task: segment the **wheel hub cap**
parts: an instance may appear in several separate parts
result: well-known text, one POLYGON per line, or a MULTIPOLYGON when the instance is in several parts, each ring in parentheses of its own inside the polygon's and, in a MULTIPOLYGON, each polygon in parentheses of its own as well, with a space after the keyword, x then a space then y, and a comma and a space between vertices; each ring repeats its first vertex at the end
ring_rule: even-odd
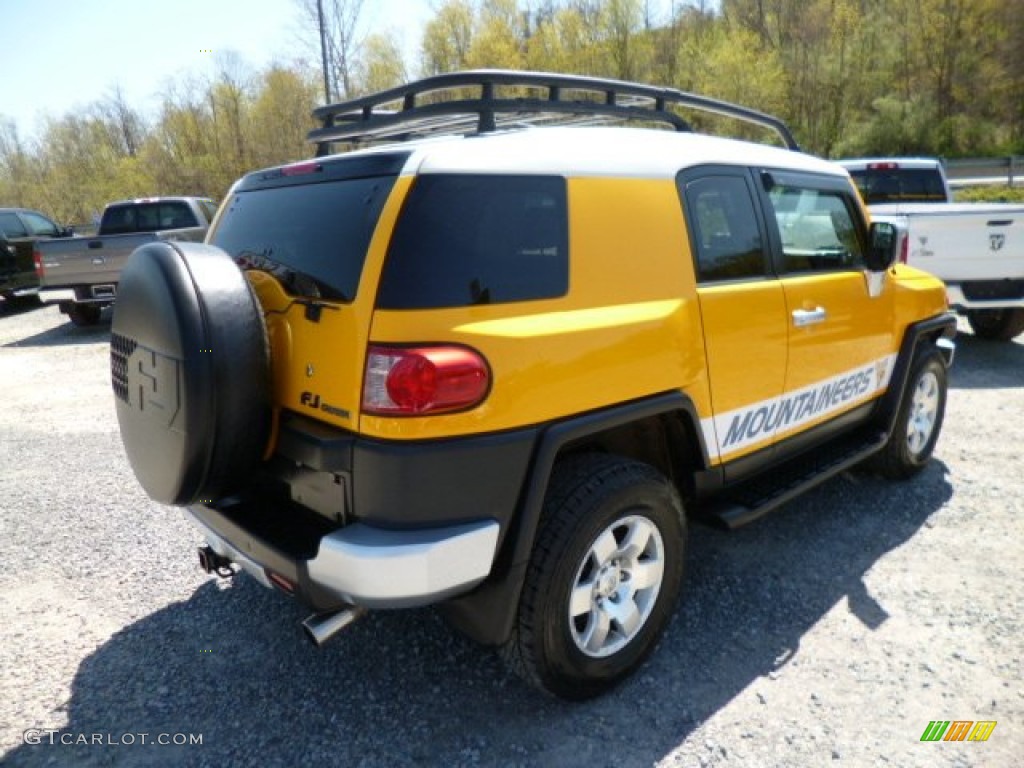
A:
POLYGON ((632 641, 643 628, 653 609, 664 575, 664 543, 657 527, 646 516, 632 515, 616 521, 598 535, 577 570, 569 601, 569 626, 575 644, 582 653, 595 658, 606 657, 620 650, 632 641))

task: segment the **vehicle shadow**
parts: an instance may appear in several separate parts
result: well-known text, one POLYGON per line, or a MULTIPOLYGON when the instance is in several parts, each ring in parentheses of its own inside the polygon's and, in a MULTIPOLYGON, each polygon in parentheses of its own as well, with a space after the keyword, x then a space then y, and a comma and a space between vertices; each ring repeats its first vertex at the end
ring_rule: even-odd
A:
POLYGON ((0 298, 0 318, 24 314, 40 309, 44 306, 35 296, 21 298, 9 299, 0 298))
POLYGON ((7 765, 51 765, 54 758, 76 766, 106 765, 116 752, 118 764, 299 765, 321 762, 338 765, 650 766, 685 741, 688 735, 746 688, 800 655, 802 638, 828 611, 847 610, 872 630, 882 626, 890 614, 866 591, 863 576, 880 558, 912 537, 953 494, 943 463, 934 462, 899 494, 888 481, 862 474, 840 476, 771 515, 732 534, 696 525, 691 529, 685 594, 656 653, 629 681, 599 700, 571 705, 533 692, 504 670, 494 654, 454 634, 431 609, 370 614, 318 651, 304 640, 298 624, 305 612, 297 605, 241 576, 228 589, 207 581, 189 597, 125 627, 80 664, 72 685, 67 726, 52 737, 57 745, 19 746, 7 755, 7 765), (101 748, 59 742, 93 734, 202 734, 202 746, 133 745, 101 748))
POLYGON ((79 327, 62 317, 64 321, 59 325, 36 334, 4 344, 3 348, 38 347, 53 347, 97 343, 109 343, 111 326, 111 309, 105 309, 100 320, 96 325, 79 327))
POLYGON ((988 389, 1018 387, 1024 386, 1024 346, 1019 339, 1012 342, 993 341, 982 339, 969 332, 962 331, 957 334, 955 360, 950 372, 949 384, 951 388, 968 389, 988 389))

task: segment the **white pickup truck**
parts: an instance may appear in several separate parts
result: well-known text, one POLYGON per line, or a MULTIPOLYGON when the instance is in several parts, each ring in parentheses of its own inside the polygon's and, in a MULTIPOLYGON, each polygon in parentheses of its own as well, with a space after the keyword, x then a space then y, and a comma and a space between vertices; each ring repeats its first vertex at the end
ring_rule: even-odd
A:
POLYGON ((977 337, 1007 342, 1024 332, 1024 204, 953 203, 948 184, 940 161, 928 158, 867 158, 839 161, 850 173, 869 207, 873 220, 893 222, 900 229, 902 238, 901 261, 935 274, 945 282, 951 307, 966 316, 977 337))

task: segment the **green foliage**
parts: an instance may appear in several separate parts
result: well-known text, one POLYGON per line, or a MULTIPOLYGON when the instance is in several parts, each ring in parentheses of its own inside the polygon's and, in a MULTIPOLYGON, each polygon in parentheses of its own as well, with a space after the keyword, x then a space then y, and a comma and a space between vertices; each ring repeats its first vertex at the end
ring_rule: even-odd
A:
POLYGON ((1006 185, 987 185, 959 188, 954 191, 954 198, 956 202, 986 202, 1009 203, 1024 203, 1024 186, 1018 186, 1010 187, 1006 185))
MULTIPOLYGON (((360 14, 364 0, 325 0, 330 76, 335 93, 353 95, 385 89, 415 77, 475 67, 518 68, 604 76, 672 86, 731 101, 784 117, 806 150, 826 156, 922 154, 949 157, 1024 154, 1024 0, 675 0, 668 18, 659 18, 645 0, 439 0, 422 32, 418 61, 410 68, 390 33, 365 34, 360 14)), ((301 61, 253 72, 231 57, 219 60, 217 75, 204 79, 182 76, 163 93, 158 111, 145 117, 127 103, 117 88, 86 109, 44 120, 34 141, 21 137, 12 123, 0 117, 0 201, 41 208, 68 222, 85 223, 110 200, 141 195, 195 193, 221 198, 236 178, 249 170, 299 159, 312 153, 304 135, 314 125, 310 115, 321 94, 322 71, 301 61)), ((294 0, 304 15, 309 47, 319 49, 315 0, 294 0)), ((748 138, 746 127, 694 116, 694 125, 748 138)), ((1017 201, 1021 190, 1002 187, 993 191, 961 190, 960 200, 991 194, 1017 201)))

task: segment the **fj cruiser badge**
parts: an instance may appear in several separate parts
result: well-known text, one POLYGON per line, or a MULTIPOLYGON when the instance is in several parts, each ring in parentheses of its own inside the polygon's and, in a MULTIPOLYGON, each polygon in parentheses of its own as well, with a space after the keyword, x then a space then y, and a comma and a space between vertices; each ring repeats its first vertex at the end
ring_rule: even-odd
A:
POLYGON ((349 411, 322 401, 320 395, 309 391, 303 391, 300 395, 300 403, 303 405, 315 410, 320 410, 326 413, 345 419, 349 419, 351 415, 349 411))

